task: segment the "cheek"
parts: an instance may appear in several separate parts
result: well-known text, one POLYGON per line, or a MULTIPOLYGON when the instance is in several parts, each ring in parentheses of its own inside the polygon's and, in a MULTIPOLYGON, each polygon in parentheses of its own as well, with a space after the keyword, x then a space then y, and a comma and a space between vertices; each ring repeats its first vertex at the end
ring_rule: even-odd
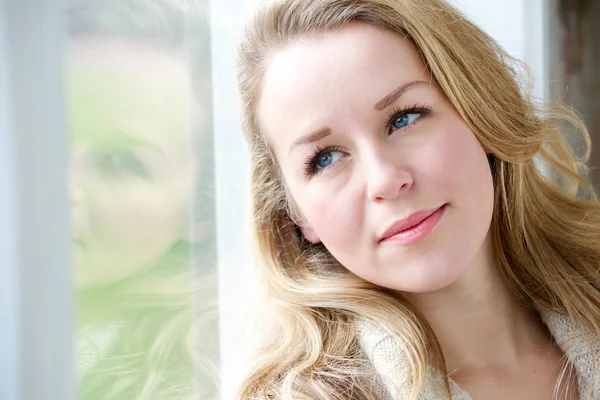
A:
POLYGON ((488 232, 493 212, 494 196, 493 180, 485 151, 476 137, 468 127, 461 122, 453 127, 441 132, 440 138, 432 152, 432 161, 428 166, 424 166, 425 173, 430 175, 421 180, 426 184, 430 183, 436 186, 429 188, 431 192, 439 194, 437 202, 450 202, 452 209, 448 216, 449 223, 453 226, 452 234, 457 241, 456 246, 462 250, 451 258, 467 262, 462 257, 477 251, 488 232))
POLYGON ((456 182, 459 187, 474 207, 478 209, 491 210, 493 202, 493 181, 489 164, 485 151, 474 134, 466 127, 459 131, 457 135, 460 139, 460 144, 454 144, 454 151, 455 156, 451 162, 454 166, 453 171, 456 182))
POLYGON ((427 154, 419 154, 419 172, 425 175, 421 181, 425 184, 429 182, 435 183, 441 195, 458 196, 464 199, 468 198, 472 200, 490 200, 493 196, 493 186, 488 161, 484 150, 476 137, 466 125, 460 121, 461 123, 449 124, 447 128, 439 131, 437 140, 433 141, 436 144, 427 148, 427 154))
POLYGON ((330 193, 326 196, 323 196, 324 191, 319 189, 315 184, 314 187, 304 190, 304 194, 297 201, 308 223, 315 233, 321 240, 325 246, 333 252, 338 251, 347 252, 357 240, 357 236, 356 232, 360 231, 362 227, 362 209, 359 197, 352 190, 344 189, 337 193, 330 193))
POLYGON ((180 188, 165 186, 157 186, 142 182, 122 182, 110 189, 98 194, 89 208, 92 230, 106 241, 117 242, 130 246, 146 243, 162 244, 175 238, 176 224, 181 222, 181 214, 184 209, 184 205, 182 201, 185 197, 180 188))

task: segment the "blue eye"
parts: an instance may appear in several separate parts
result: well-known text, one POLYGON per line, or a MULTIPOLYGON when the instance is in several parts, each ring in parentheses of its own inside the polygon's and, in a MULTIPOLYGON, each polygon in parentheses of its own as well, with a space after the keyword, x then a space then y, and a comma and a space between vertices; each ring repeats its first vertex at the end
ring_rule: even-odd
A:
POLYGON ((316 162, 316 166, 319 168, 323 169, 328 167, 337 161, 341 158, 341 152, 337 151, 331 151, 324 153, 317 157, 316 162))
POLYGON ((306 160, 305 165, 305 176, 311 176, 324 170, 330 167, 338 161, 344 156, 344 152, 337 147, 331 147, 323 149, 317 148, 313 152, 306 160))
POLYGON ((395 116, 392 120, 391 125, 393 130, 401 129, 405 128, 415 122, 423 114, 419 113, 410 113, 408 114, 402 114, 395 116))
POLYGON ((394 110, 388 115, 386 128, 389 129, 389 133, 392 133, 398 130, 406 129, 420 119, 429 116, 432 110, 430 106, 424 105, 420 106, 416 105, 408 108, 398 108, 394 110))

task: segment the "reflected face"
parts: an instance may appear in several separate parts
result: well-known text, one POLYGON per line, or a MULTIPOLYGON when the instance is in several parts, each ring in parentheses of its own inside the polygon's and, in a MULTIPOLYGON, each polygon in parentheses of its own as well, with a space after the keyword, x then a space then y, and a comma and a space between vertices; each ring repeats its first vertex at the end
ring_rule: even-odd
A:
POLYGON ((358 23, 308 39, 294 41, 287 48, 272 55, 264 78, 258 113, 293 199, 306 219, 302 229, 306 238, 314 242, 322 242, 337 260, 356 275, 377 285, 412 293, 432 292, 452 284, 469 268, 481 253, 484 241, 489 239, 488 233, 493 210, 493 182, 485 151, 475 136, 442 92, 433 82, 417 50, 411 42, 392 33, 358 23))
POLYGON ((72 149, 71 173, 73 234, 75 242, 76 281, 79 287, 104 285, 129 276, 158 260, 176 240, 186 234, 192 172, 192 164, 189 152, 190 146, 191 95, 189 78, 184 61, 167 52, 116 40, 87 38, 74 42, 70 48, 69 67, 69 112, 72 149))

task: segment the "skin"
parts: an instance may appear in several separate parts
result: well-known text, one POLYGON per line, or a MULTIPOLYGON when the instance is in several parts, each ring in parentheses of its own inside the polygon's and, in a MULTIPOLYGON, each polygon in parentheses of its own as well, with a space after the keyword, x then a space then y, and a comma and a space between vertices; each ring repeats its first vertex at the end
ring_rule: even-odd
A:
POLYGON ((71 178, 72 228, 74 243, 75 280, 79 289, 107 285, 128 277, 156 262, 178 239, 186 237, 189 217, 188 208, 193 167, 190 151, 190 135, 192 108, 189 74, 183 58, 162 49, 121 39, 100 38, 91 36, 72 40, 69 51, 69 106, 71 142, 71 178))
POLYGON ((434 84, 416 48, 408 41, 392 33, 356 22, 338 30, 295 41, 271 56, 264 78, 258 109, 259 117, 292 196, 304 217, 301 229, 308 241, 323 243, 336 259, 354 274, 377 285, 393 289, 413 303, 427 318, 440 340, 451 377, 475 399, 546 399, 551 398, 558 375, 561 353, 553 344, 551 337, 535 313, 520 306, 499 276, 491 245, 490 226, 493 210, 493 183, 485 150, 444 94, 434 84), (392 223, 417 211, 444 206, 445 210, 439 222, 428 236, 410 245, 378 242, 381 235, 392 223), (319 135, 316 142, 294 146, 299 140, 326 128, 330 135, 319 135), (383 105, 383 99, 398 88, 412 82, 402 95, 383 105), (321 150, 315 163, 318 174, 306 175, 306 162, 321 150), (416 106, 421 109, 397 113, 416 106))

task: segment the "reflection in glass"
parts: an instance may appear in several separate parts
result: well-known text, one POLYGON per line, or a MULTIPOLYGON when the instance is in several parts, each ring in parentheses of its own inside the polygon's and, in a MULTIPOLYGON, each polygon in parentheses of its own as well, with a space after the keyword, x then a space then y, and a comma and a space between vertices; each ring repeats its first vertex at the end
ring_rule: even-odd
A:
POLYGON ((84 399, 159 399, 216 398, 217 334, 215 309, 214 252, 211 193, 210 114, 207 49, 201 45, 209 41, 201 20, 188 2, 154 2, 93 0, 85 2, 73 2, 68 9, 70 32, 67 55, 68 115, 71 146, 72 225, 78 322, 77 367, 80 395, 84 399), (202 33, 193 46, 186 46, 186 27, 202 33))

